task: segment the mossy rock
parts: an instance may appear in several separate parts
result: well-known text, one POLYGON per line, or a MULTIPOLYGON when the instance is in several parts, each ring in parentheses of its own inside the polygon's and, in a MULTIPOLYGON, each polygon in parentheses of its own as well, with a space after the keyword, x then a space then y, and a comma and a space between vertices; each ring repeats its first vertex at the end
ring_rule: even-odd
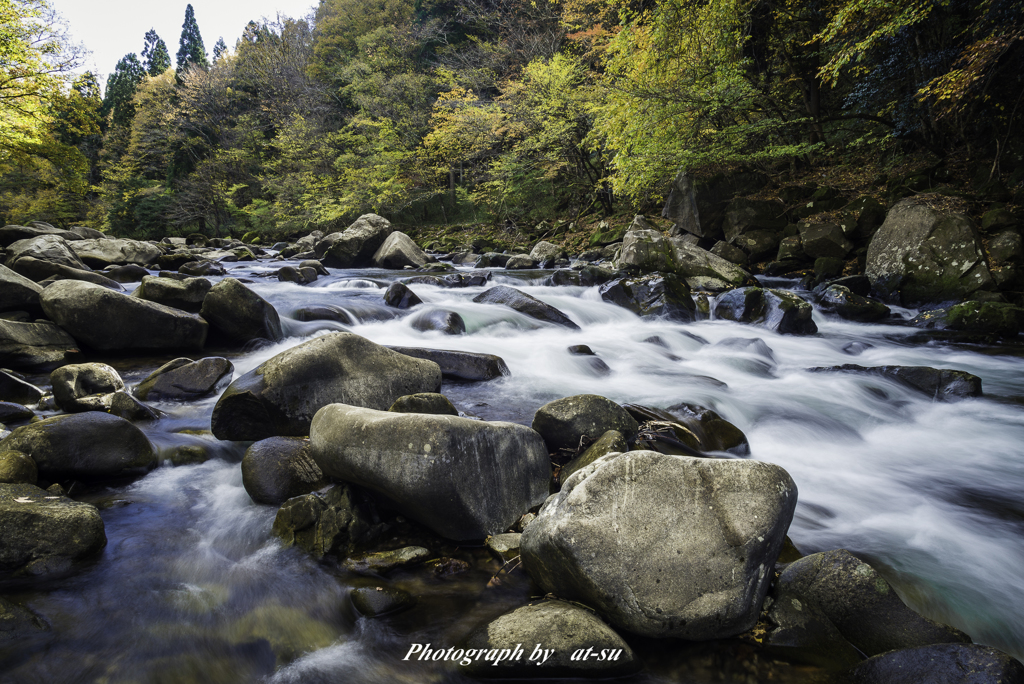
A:
POLYGON ((985 334, 990 334, 1006 337, 1013 337, 1019 334, 1024 324, 1024 308, 1018 307, 1011 304, 992 302, 968 301, 961 304, 951 307, 946 314, 946 321, 949 328, 954 330, 985 334))

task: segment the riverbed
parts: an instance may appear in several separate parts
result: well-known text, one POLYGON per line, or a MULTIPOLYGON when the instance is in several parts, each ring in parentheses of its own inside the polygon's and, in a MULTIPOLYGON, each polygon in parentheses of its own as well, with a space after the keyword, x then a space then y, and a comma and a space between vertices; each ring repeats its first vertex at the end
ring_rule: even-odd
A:
MULTIPOLYGON (((281 343, 216 355, 230 357, 237 377, 285 349, 329 331, 348 330, 381 344, 426 347, 498 354, 512 375, 483 383, 444 383, 442 391, 465 416, 530 424, 535 410, 552 399, 584 393, 661 408, 684 402, 706 405, 740 428, 750 440, 751 458, 779 464, 790 473, 800 492, 790 537, 803 554, 843 547, 874 564, 914 610, 967 632, 976 641, 1024 658, 1024 352, 1019 344, 990 347, 921 341, 920 330, 899 323, 917 312, 898 308, 887 324, 852 324, 815 309, 816 336, 792 336, 727 321, 674 322, 641 319, 627 310, 602 301, 596 288, 545 286, 549 272, 493 270, 486 286, 458 288, 412 285, 423 305, 458 312, 466 322, 466 335, 415 331, 406 314, 383 305, 384 286, 409 272, 334 269, 311 285, 278 282, 274 273, 289 261, 230 263, 229 276, 240 278, 278 308, 288 337, 281 343), (809 368, 844 365, 920 365, 968 371, 982 378, 985 397, 944 404, 884 378, 845 373, 812 373, 809 368), (471 301, 493 284, 509 284, 565 312, 582 330, 547 325, 505 308, 471 301), (339 307, 342 321, 296 321, 296 310, 313 304, 339 307), (596 369, 591 357, 570 355, 568 346, 587 344, 611 371, 596 369)), ((209 433, 215 397, 190 403, 154 402, 168 416, 142 428, 163 455, 186 443, 205 447, 214 458, 199 464, 172 467, 168 462, 137 481, 69 493, 100 506, 109 542, 100 557, 71 578, 9 592, 51 623, 51 633, 0 661, 0 680, 15 682, 468 682, 449 665, 401 660, 414 642, 450 646, 475 626, 528 600, 532 588, 522 570, 503 571, 479 549, 465 549, 470 571, 442 579, 402 570, 388 579, 419 597, 416 609, 395 617, 372 620, 355 616, 346 598, 349 587, 369 582, 280 546, 269 532, 277 509, 253 503, 243 489, 239 463, 246 444, 219 442, 209 433)), ((736 645, 644 644, 636 646, 652 665, 635 682, 713 681, 739 657, 736 645)), ((112 364, 132 386, 170 358, 88 357, 112 364)), ((782 681, 817 681, 817 670, 793 666, 775 672, 782 681)), ((724 681, 757 681, 763 674, 754 665, 727 675, 724 681)))

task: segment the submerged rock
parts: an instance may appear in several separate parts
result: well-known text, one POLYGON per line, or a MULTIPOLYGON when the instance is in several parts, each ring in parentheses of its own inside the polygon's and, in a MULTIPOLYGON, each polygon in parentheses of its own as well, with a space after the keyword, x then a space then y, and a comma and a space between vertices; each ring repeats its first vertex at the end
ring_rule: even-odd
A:
POLYGON ((352 489, 342 482, 321 493, 311 493, 295 497, 284 502, 278 511, 272 527, 272 532, 286 547, 295 545, 318 559, 330 554, 347 555, 353 546, 369 529, 369 523, 355 501, 352 489))
POLYGON ((472 677, 535 678, 573 677, 600 678, 621 676, 638 671, 642 664, 622 638, 591 611, 566 601, 548 600, 521 607, 503 615, 474 631, 461 648, 506 654, 504 658, 468 658, 468 664, 459 664, 462 672, 472 677))
POLYGON ((696 306, 690 294, 690 287, 676 276, 658 274, 640 277, 621 278, 602 285, 599 291, 602 299, 628 309, 641 316, 661 317, 686 322, 695 320, 696 306))
POLYGON ((75 501, 29 484, 0 484, 0 573, 10 575, 31 575, 35 576, 64 572, 70 569, 73 563, 94 555, 105 546, 106 540, 103 522, 96 507, 75 501))
POLYGON ((375 617, 398 612, 411 608, 416 602, 414 597, 406 591, 388 586, 375 586, 371 587, 358 587, 351 590, 349 594, 353 607, 361 615, 367 617, 375 617))
POLYGON ((334 403, 345 403, 385 411, 400 397, 421 392, 435 392, 440 389, 441 372, 436 363, 404 356, 352 333, 329 333, 288 349, 238 378, 226 389, 214 408, 212 419, 212 432, 220 440, 257 440, 273 436, 308 436, 313 415, 324 406, 334 403))
POLYGON ((456 312, 440 309, 431 309, 413 315, 410 319, 410 325, 416 330, 423 332, 438 331, 448 335, 456 335, 465 334, 466 328, 463 318, 456 312))
POLYGON ((749 287, 730 291, 718 297, 714 305, 714 314, 717 318, 758 325, 783 334, 815 334, 818 329, 812 319, 812 306, 791 292, 755 287, 749 287))
POLYGON ((197 361, 187 358, 177 358, 165 364, 146 377, 134 390, 135 396, 143 400, 190 400, 209 395, 229 380, 234 369, 233 364, 223 357, 207 357, 197 361))
POLYGON ((541 321, 558 325, 575 330, 581 329, 563 313, 557 309, 531 296, 511 287, 500 285, 491 288, 474 297, 473 301, 477 303, 488 303, 506 306, 523 314, 541 321))
POLYGON ((416 546, 410 546, 393 550, 376 552, 350 557, 343 562, 343 567, 347 570, 356 574, 369 576, 376 575, 382 575, 399 568, 408 567, 422 563, 431 558, 433 554, 427 548, 416 546))
POLYGON ((243 486, 253 501, 260 504, 280 505, 289 499, 321 489, 329 484, 322 472, 310 456, 310 444, 308 439, 292 437, 271 437, 254 443, 247 449, 241 464, 243 486))
POLYGON ((206 321, 197 315, 109 290, 94 284, 77 281, 61 281, 48 286, 40 297, 41 304, 48 317, 82 343, 99 350, 144 349, 172 349, 203 348, 209 327, 206 321))
POLYGON ((478 539, 507 530, 527 510, 541 503, 547 494, 550 471, 547 452, 539 435, 526 427, 510 423, 477 421, 446 415, 408 414, 379 411, 334 403, 316 412, 310 431, 314 459, 326 475, 362 486, 386 496, 400 512, 447 538, 458 540, 478 539))
POLYGON ((917 684, 926 682, 930 684, 1024 684, 1024 668, 1019 661, 992 647, 969 644, 938 644, 890 652, 870 658, 854 669, 851 676, 852 684, 917 684))
POLYGON ((44 632, 48 631, 49 627, 45 621, 29 610, 0 597, 0 645, 44 632))
POLYGON ((50 480, 67 479, 90 479, 139 474, 155 466, 158 460, 152 446, 143 432, 123 418, 101 412, 89 412, 52 417, 17 428, 7 437, 0 441, 0 451, 13 450, 27 454, 35 461, 40 476, 50 480))
POLYGON ((391 284, 385 292, 383 296, 386 305, 399 309, 406 309, 421 304, 422 300, 409 288, 404 283, 396 282, 391 284))
POLYGON ((575 450, 580 446, 581 439, 596 440, 610 430, 617 430, 628 439, 636 435, 638 424, 625 409, 607 398, 590 394, 583 394, 552 401, 538 409, 533 418, 532 426, 542 437, 550 450, 566 449, 575 450))
POLYGON ((845 364, 837 366, 812 368, 810 372, 846 372, 877 376, 893 380, 929 396, 934 400, 952 402, 971 397, 982 396, 982 382, 980 378, 964 371, 949 369, 939 369, 923 366, 884 366, 866 367, 854 364, 845 364))
POLYGON ((496 355, 450 350, 391 346, 387 347, 401 354, 417 358, 433 361, 440 366, 443 379, 469 382, 490 380, 512 374, 502 358, 496 355))
POLYGON ((650 451, 635 451, 608 455, 574 473, 546 503, 522 535, 523 566, 543 591, 596 608, 616 626, 646 636, 704 640, 731 637, 754 627, 796 505, 796 488, 788 474, 779 466, 748 460, 706 459, 666 455, 650 451))

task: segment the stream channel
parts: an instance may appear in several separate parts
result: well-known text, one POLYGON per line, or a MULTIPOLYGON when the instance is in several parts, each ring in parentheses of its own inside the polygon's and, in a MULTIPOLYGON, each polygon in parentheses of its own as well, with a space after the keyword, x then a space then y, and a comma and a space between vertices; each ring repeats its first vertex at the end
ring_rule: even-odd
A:
MULTIPOLYGON (((966 631, 976 641, 1024 658, 1024 360, 1021 345, 986 347, 919 341, 920 330, 897 324, 917 312, 894 307, 894 323, 853 324, 815 310, 816 336, 790 336, 727 321, 674 322, 644 319, 600 299, 596 288, 544 286, 548 272, 493 270, 491 284, 509 284, 564 311, 582 331, 544 324, 505 308, 470 301, 486 287, 450 289, 414 284, 423 305, 457 311, 468 329, 459 337, 413 330, 406 315, 383 305, 384 286, 410 272, 335 269, 308 286, 277 282, 276 270, 295 261, 225 264, 279 310, 288 337, 281 343, 236 353, 204 352, 231 358, 237 377, 285 349, 325 332, 345 329, 382 344, 451 349, 500 355, 512 375, 482 383, 444 383, 442 391, 466 416, 530 424, 535 410, 553 399, 584 393, 662 408, 686 401, 712 408, 748 435, 752 458, 782 465, 798 485, 799 501, 789 535, 803 554, 844 547, 876 566, 915 610, 966 631), (883 378, 844 373, 810 373, 809 367, 844 365, 922 365, 968 371, 982 378, 985 397, 943 404, 883 378), (341 307, 350 323, 294 320, 295 309, 315 304, 341 307), (589 357, 569 355, 569 345, 588 344, 612 371, 596 374, 589 357), (735 338, 763 343, 736 345, 735 338)), ((0 681, 13 683, 108 682, 469 682, 451 664, 402 661, 411 643, 455 646, 472 628, 528 600, 532 587, 521 568, 504 574, 500 587, 486 586, 499 567, 478 549, 465 549, 473 569, 454 577, 432 578, 408 569, 387 578, 419 598, 413 611, 374 620, 356 617, 347 599, 348 588, 373 583, 279 545, 269 531, 277 509, 253 503, 243 488, 239 463, 247 444, 216 441, 209 431, 215 397, 191 403, 156 402, 169 417, 141 426, 162 454, 184 444, 207 446, 212 460, 173 468, 168 462, 136 481, 70 495, 100 506, 109 543, 98 559, 70 578, 15 590, 11 595, 50 622, 50 634, 0 662, 0 681)), ((670 641, 635 645, 648 667, 628 682, 817 681, 814 668, 745 662, 741 646, 670 641)), ((169 358, 88 357, 112 364, 132 387, 169 358)))

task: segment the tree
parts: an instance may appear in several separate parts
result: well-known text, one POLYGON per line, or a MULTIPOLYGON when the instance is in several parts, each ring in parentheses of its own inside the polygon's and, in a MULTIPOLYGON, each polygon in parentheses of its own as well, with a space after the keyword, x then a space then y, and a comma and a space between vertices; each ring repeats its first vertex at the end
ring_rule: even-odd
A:
POLYGON ((130 124, 135 114, 133 99, 139 84, 146 78, 146 70, 135 53, 129 53, 118 62, 113 73, 108 77, 103 105, 103 113, 105 117, 109 117, 114 126, 126 126, 130 124))
POLYGON ((0 156, 5 148, 35 139, 42 123, 47 102, 59 93, 68 76, 78 64, 82 49, 71 44, 60 17, 46 0, 0 0, 0 156))
POLYGON ((223 37, 219 37, 214 47, 213 52, 213 58, 214 62, 218 61, 227 51, 227 46, 225 42, 223 37))
POLYGON ((176 69, 179 79, 184 77, 185 72, 194 65, 205 69, 209 67, 206 50, 195 17, 192 5, 188 4, 186 8, 185 18, 179 43, 179 49, 176 56, 176 69))
POLYGON ((158 76, 171 67, 171 60, 166 44, 158 35, 153 28, 145 34, 145 44, 142 53, 143 63, 149 76, 158 76))

